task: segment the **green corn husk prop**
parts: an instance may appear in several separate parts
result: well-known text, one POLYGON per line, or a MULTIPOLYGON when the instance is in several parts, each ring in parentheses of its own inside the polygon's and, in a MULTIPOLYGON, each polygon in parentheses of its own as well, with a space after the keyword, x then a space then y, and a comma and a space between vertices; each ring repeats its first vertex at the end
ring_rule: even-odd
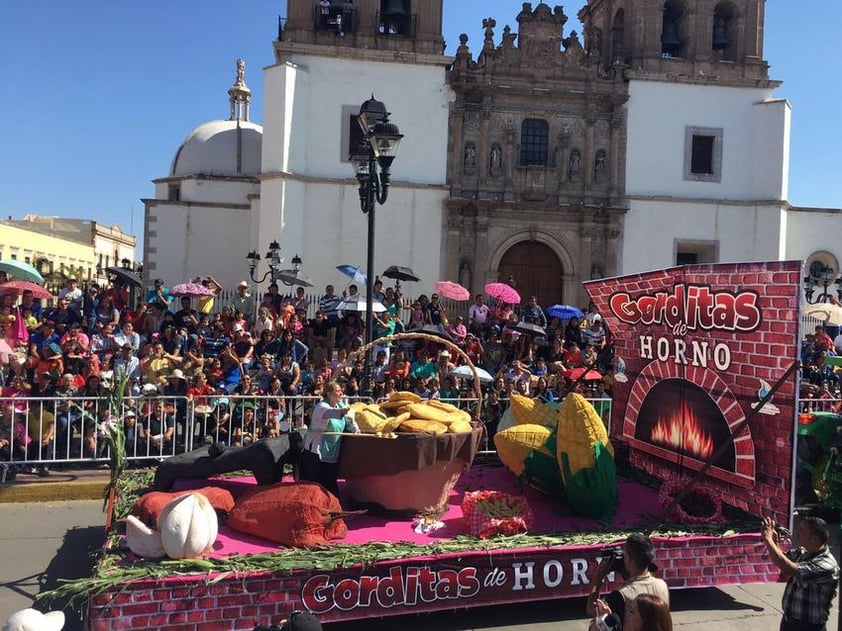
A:
POLYGON ((126 374, 120 374, 117 379, 114 388, 109 394, 109 405, 111 414, 120 419, 120 423, 112 424, 104 434, 104 439, 109 450, 110 479, 104 491, 104 498, 103 511, 107 510, 109 498, 112 489, 116 492, 119 479, 125 470, 127 462, 126 437, 122 422, 123 402, 130 377, 126 374))
POLYGON ((494 441, 501 462, 513 473, 526 484, 542 492, 563 499, 564 490, 555 455, 555 431, 543 425, 535 424, 524 424, 511 427, 495 434, 494 441))
POLYGON ((578 393, 571 393, 564 398, 559 415, 557 434, 557 462, 563 480, 571 510, 575 513, 594 517, 607 518, 612 515, 617 502, 616 467, 613 457, 613 448, 610 443, 604 423, 590 403, 578 393))
POLYGON ((565 453, 562 457, 561 468, 565 483, 568 503, 572 512, 606 521, 612 519, 617 502, 616 466, 613 456, 602 443, 595 443, 594 448, 594 467, 580 470, 577 474, 571 474, 569 458, 565 453))

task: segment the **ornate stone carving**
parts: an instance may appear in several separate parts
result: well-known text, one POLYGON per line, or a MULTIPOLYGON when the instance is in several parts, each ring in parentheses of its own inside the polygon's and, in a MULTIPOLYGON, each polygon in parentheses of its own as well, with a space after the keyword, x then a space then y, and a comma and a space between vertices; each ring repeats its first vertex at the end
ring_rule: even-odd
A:
POLYGON ((494 27, 496 27, 496 22, 497 21, 490 17, 482 20, 482 24, 484 31, 484 49, 494 49, 494 27))
POLYGON ((478 128, 479 124, 479 112, 475 110, 467 110, 464 114, 463 119, 464 123, 463 124, 465 129, 470 130, 474 130, 478 128))
POLYGON ((594 163, 593 180, 598 183, 602 183, 607 178, 607 155, 605 149, 601 149, 596 152, 594 163))
POLYGON ((503 33, 501 47, 504 50, 509 50, 514 49, 515 41, 517 37, 517 33, 512 33, 509 25, 506 25, 503 30, 503 33))
POLYGON ((502 149, 500 145, 496 143, 494 143, 491 148, 489 155, 489 174, 494 178, 498 177, 502 172, 502 149))
POLYGON ((567 177, 569 181, 578 181, 581 171, 581 153, 578 148, 574 148, 571 152, 568 162, 567 177))
POLYGON ((470 174, 476 172, 477 162, 477 152, 475 144, 472 142, 466 142, 463 154, 463 170, 466 174, 470 174))

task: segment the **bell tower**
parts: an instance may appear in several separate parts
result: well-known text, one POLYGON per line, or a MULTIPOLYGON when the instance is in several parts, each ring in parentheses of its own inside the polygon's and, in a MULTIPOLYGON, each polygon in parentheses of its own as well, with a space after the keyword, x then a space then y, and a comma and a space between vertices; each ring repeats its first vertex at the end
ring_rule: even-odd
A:
POLYGON ((287 17, 279 32, 279 42, 309 44, 336 47, 339 55, 344 48, 393 51, 442 55, 444 48, 442 29, 443 0, 287 0, 287 17))
POLYGON ((768 81, 768 65, 763 58, 765 0, 590 0, 578 15, 585 26, 586 46, 589 50, 597 47, 604 68, 625 67, 628 73, 651 79, 669 76, 678 80, 707 81, 731 85, 758 85, 768 81))

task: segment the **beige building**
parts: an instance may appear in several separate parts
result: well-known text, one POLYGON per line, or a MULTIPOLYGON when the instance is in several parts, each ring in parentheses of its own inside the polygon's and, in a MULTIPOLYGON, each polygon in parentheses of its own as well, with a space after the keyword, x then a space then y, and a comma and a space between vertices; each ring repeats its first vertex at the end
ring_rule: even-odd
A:
POLYGON ((49 284, 61 284, 65 278, 74 276, 81 282, 105 282, 105 268, 114 265, 135 264, 136 237, 126 233, 117 225, 107 226, 89 220, 27 215, 19 220, 9 218, 0 222, 0 260, 14 259, 31 264, 38 270, 49 284))

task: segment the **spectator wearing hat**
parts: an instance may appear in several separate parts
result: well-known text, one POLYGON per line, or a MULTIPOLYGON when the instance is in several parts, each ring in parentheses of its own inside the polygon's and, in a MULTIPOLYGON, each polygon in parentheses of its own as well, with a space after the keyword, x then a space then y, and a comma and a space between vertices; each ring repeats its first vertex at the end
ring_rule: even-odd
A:
POLYGON ((455 364, 451 361, 452 357, 451 353, 445 349, 438 353, 436 364, 436 369, 437 377, 440 383, 455 369, 455 364))
POLYGON ((115 357, 112 364, 115 382, 119 382, 124 376, 128 378, 132 387, 138 384, 142 376, 140 359, 135 355, 133 347, 130 343, 124 343, 119 352, 115 357))
POLYGON ((628 536, 623 547, 623 564, 626 575, 622 586, 606 595, 598 605, 601 588, 608 574, 615 570, 613 556, 609 554, 602 559, 591 582, 592 586, 587 601, 586 608, 588 616, 595 617, 599 612, 599 607, 603 603, 612 611, 616 613, 623 622, 622 628, 628 628, 630 604, 641 594, 651 594, 659 597, 669 605, 669 592, 666 584, 662 579, 654 577, 651 573, 658 570, 654 562, 654 547, 650 538, 642 533, 634 533, 628 536))
POLYGON ((240 311, 244 315, 246 320, 250 323, 254 315, 255 306, 253 297, 249 292, 249 287, 247 281, 240 281, 237 286, 237 293, 228 305, 233 313, 240 311))
POLYGON ((457 345, 461 347, 465 345, 468 332, 467 328, 464 324, 464 320, 461 315, 457 315, 451 323, 447 327, 447 331, 457 345))

